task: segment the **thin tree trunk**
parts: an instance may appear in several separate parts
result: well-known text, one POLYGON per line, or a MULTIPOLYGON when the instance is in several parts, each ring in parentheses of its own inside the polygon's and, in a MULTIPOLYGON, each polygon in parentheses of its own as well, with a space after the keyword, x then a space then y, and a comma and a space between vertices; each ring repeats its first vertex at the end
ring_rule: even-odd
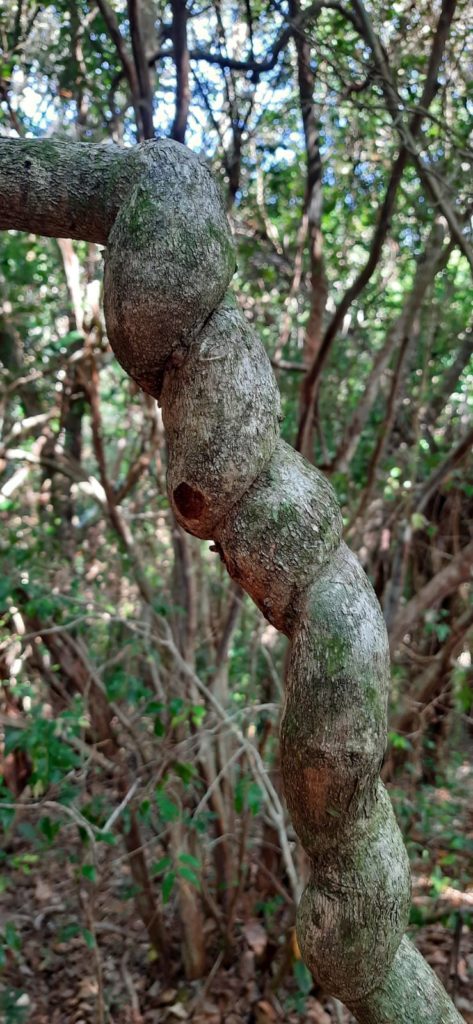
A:
POLYGON ((440 383, 439 389, 430 396, 428 405, 423 416, 423 425, 425 430, 432 428, 445 406, 450 396, 454 391, 458 381, 473 355, 473 328, 469 327, 466 331, 456 355, 450 367, 446 372, 440 383))
MULTIPOLYGON (((417 109, 413 115, 405 132, 401 132, 401 145, 393 166, 366 263, 343 297, 325 331, 321 347, 308 372, 305 384, 308 398, 302 411, 299 426, 298 440, 302 437, 313 414, 319 379, 347 311, 363 290, 375 271, 389 230, 399 186, 409 159, 416 153, 415 140, 421 128, 422 118, 428 110, 437 90, 437 78, 456 6, 456 0, 443 0, 442 7, 433 42, 421 98, 417 109)), ((357 13, 358 26, 371 48, 387 93, 388 107, 396 123, 399 119, 397 95, 390 81, 389 71, 385 65, 383 48, 375 36, 361 0, 353 0, 353 5, 357 13)), ((455 217, 447 217, 452 236, 464 250, 463 240, 455 217)), ((444 212, 444 205, 438 195, 439 190, 434 184, 435 196, 439 201, 440 209, 444 212)), ((428 180, 433 176, 427 171, 428 180)))
POLYGON ((451 593, 463 582, 469 581, 473 576, 473 541, 467 545, 443 568, 415 595, 399 613, 394 621, 390 636, 391 651, 394 650, 404 637, 413 627, 426 610, 438 604, 451 593))
POLYGON ((422 253, 418 260, 415 277, 411 290, 406 299, 403 310, 388 332, 384 345, 375 357, 372 369, 352 418, 347 426, 336 454, 330 466, 331 471, 346 471, 357 449, 363 430, 377 397, 383 375, 389 364, 393 353, 402 342, 403 337, 409 334, 415 319, 419 312, 429 286, 439 271, 444 266, 450 252, 450 247, 446 246, 442 253, 441 247, 444 235, 443 227, 438 223, 433 226, 422 253))
POLYGON ((126 79, 130 89, 136 122, 137 133, 137 141, 142 141, 147 137, 144 126, 140 101, 140 86, 136 67, 132 57, 129 53, 122 35, 115 12, 106 0, 95 0, 102 15, 109 35, 114 45, 126 79))
POLYGON ((434 205, 445 216, 452 237, 473 270, 473 250, 456 215, 454 204, 455 196, 453 187, 440 180, 437 172, 432 172, 428 164, 421 155, 416 140, 425 113, 437 91, 437 77, 457 5, 455 0, 443 0, 438 23, 430 55, 423 91, 415 112, 407 124, 399 104, 399 97, 390 68, 385 48, 374 31, 371 21, 362 0, 351 0, 360 33, 371 50, 378 78, 382 88, 387 109, 402 141, 402 147, 407 150, 434 205))
POLYGON ((151 75, 145 48, 145 42, 143 37, 141 0, 127 0, 128 12, 133 55, 139 89, 139 111, 145 139, 152 139, 154 135, 153 114, 153 93, 151 85, 151 75))
POLYGON ((174 49, 174 61, 176 72, 176 90, 175 115, 171 133, 172 138, 184 144, 187 125, 190 101, 190 89, 189 76, 190 70, 189 53, 187 37, 187 22, 188 14, 185 0, 171 0, 172 20, 172 34, 174 49))
POLYGON ((420 489, 415 506, 415 511, 421 513, 425 509, 435 492, 443 481, 452 473, 468 454, 471 454, 473 447, 473 426, 463 434, 463 436, 454 448, 425 482, 420 489))
MULTIPOLYGON (((421 727, 425 716, 426 709, 445 688, 451 669, 451 660, 461 648, 466 636, 473 624, 473 609, 468 608, 453 625, 451 633, 441 650, 410 687, 406 695, 408 705, 406 710, 392 721, 391 728, 403 736, 411 734, 421 727)), ((395 771, 405 761, 406 751, 393 749, 383 767, 382 777, 385 782, 391 781, 395 771)))
MULTIPOLYGON (((318 356, 322 342, 323 318, 327 296, 327 283, 323 259, 322 210, 323 203, 322 180, 322 165, 319 143, 319 133, 315 110, 314 97, 315 77, 311 65, 310 45, 305 34, 297 30, 293 33, 297 56, 299 99, 304 131, 307 165, 307 175, 305 205, 310 262, 310 277, 311 285, 309 317, 305 333, 304 346, 304 361, 309 368, 318 356)), ((298 437, 296 447, 309 461, 313 461, 313 444, 314 416, 304 418, 303 413, 308 403, 315 409, 315 394, 306 388, 304 378, 301 387, 301 409, 304 428, 298 437)), ((290 0, 289 11, 291 19, 297 22, 301 13, 299 0, 290 0)))
POLYGON ((408 354, 417 338, 417 330, 414 334, 404 336, 401 343, 396 366, 393 375, 385 416, 378 433, 377 441, 368 466, 367 481, 358 507, 350 525, 350 531, 353 524, 362 521, 363 515, 371 499, 376 481, 377 472, 385 452, 395 418, 398 398, 401 388, 407 360, 408 354))

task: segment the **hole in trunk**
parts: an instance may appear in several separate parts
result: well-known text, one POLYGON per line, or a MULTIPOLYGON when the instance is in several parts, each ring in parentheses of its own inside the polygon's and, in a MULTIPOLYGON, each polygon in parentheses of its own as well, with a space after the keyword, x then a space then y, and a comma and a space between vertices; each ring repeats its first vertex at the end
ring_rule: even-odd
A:
POLYGON ((180 513, 187 519, 198 519, 201 515, 205 506, 205 499, 202 493, 198 490, 191 487, 183 481, 173 492, 174 501, 180 513))

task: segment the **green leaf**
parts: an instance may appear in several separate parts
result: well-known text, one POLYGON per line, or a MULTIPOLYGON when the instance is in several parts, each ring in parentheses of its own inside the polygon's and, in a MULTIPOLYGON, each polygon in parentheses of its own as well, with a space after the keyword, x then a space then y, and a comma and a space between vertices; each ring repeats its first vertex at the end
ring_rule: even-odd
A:
POLYGON ((176 875, 174 871, 170 871, 164 878, 162 882, 162 895, 163 903, 165 904, 168 902, 174 886, 176 875))
POLYGON ((47 816, 40 819, 39 826, 41 831, 50 844, 53 841, 59 832, 61 827, 61 822, 54 822, 47 816))
POLYGON ((14 951, 19 951, 21 948, 21 940, 16 928, 12 922, 5 923, 4 938, 5 945, 10 949, 14 951))
POLYGON ((173 768, 175 772, 178 776, 184 783, 186 786, 192 780, 195 775, 195 767, 191 764, 179 762, 173 762, 173 768))
POLYGON ((191 868, 184 866, 179 866, 177 870, 179 875, 188 881, 196 888, 200 888, 200 881, 193 870, 191 868))
POLYGON ((90 930, 86 928, 81 928, 81 934, 88 948, 91 949, 95 948, 96 943, 95 938, 93 934, 90 930))
POLYGON ((162 789, 158 789, 155 796, 160 815, 165 822, 173 822, 178 820, 180 816, 180 810, 177 804, 169 798, 167 794, 162 789))
POLYGON ((201 865, 200 861, 191 854, 181 853, 178 858, 180 862, 188 865, 195 868, 200 869, 201 865))
POLYGON ((165 727, 159 716, 156 716, 154 722, 153 731, 155 736, 162 737, 165 733, 165 727))
POLYGON ((314 985, 312 975, 301 959, 297 959, 294 964, 294 973, 300 992, 304 995, 309 995, 314 985))
POLYGON ((58 938, 60 942, 67 943, 71 938, 75 938, 81 932, 81 928, 77 922, 66 925, 58 930, 58 938))
POLYGON ((196 728, 200 727, 206 715, 206 710, 204 706, 198 705, 194 705, 191 710, 191 720, 193 724, 196 728))
POLYGON ((81 868, 81 875, 92 882, 96 882, 96 869, 94 865, 90 864, 84 864, 81 868))
POLYGON ((172 864, 172 860, 170 856, 165 856, 158 861, 154 862, 151 866, 151 874, 154 876, 161 873, 167 869, 172 864))
POLYGON ((413 513, 411 516, 411 526, 414 531, 424 529, 428 522, 428 521, 424 515, 420 513, 413 513))
POLYGON ((96 838, 97 841, 103 842, 108 845, 112 846, 116 845, 117 841, 117 836, 110 832, 101 831, 97 833, 96 838))
POLYGON ((406 750, 410 749, 410 743, 405 737, 394 731, 390 731, 388 734, 388 740, 395 749, 399 749, 406 750))

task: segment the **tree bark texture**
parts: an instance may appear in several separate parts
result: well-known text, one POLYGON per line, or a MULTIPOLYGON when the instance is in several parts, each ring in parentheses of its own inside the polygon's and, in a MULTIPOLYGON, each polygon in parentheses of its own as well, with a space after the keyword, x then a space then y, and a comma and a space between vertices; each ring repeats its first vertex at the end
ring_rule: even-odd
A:
POLYGON ((222 198, 205 165, 180 144, 167 140, 147 142, 129 151, 67 143, 5 140, 0 143, 0 226, 106 241, 105 310, 110 342, 121 364, 140 385, 161 402, 169 446, 168 495, 179 524, 198 537, 213 538, 231 576, 245 588, 267 617, 291 642, 282 730, 281 764, 288 807, 313 869, 298 911, 298 939, 306 963, 326 992, 346 1002, 361 1024, 458 1024, 462 1019, 425 962, 403 935, 409 918, 410 883, 407 853, 379 772, 385 748, 389 661, 386 627, 374 593, 357 560, 341 540, 341 516, 332 487, 320 473, 278 437, 279 396, 266 352, 227 290, 236 264, 222 198))

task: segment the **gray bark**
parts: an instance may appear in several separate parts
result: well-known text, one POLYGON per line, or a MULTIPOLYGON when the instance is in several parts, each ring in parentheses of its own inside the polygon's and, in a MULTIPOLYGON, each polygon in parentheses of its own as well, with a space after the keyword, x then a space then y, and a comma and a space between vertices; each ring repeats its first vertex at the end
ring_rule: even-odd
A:
POLYGON ((83 238, 97 237, 100 211, 101 238, 108 232, 105 284, 105 309, 110 341, 122 365, 147 391, 161 399, 169 443, 169 497, 182 526, 201 537, 213 536, 231 575, 243 585, 267 616, 291 641, 282 735, 282 768, 288 805, 296 828, 310 857, 312 873, 298 913, 298 938, 306 963, 327 992, 346 1001, 362 1024, 457 1024, 462 1020, 423 959, 402 936, 408 920, 410 882, 407 857, 386 791, 378 780, 385 744, 389 663, 386 630, 376 598, 357 561, 341 541, 341 517, 333 491, 322 475, 276 437, 280 403, 267 356, 242 316, 224 296, 234 269, 234 256, 221 197, 205 166, 183 147, 171 142, 148 143, 129 151, 90 154, 78 144, 54 150, 58 163, 45 171, 39 143, 7 142, 4 158, 0 144, 0 226, 69 235, 72 219, 83 238), (18 185, 10 179, 15 145, 23 165, 34 156, 36 176, 28 178, 28 217, 16 199, 18 185), (77 188, 82 179, 88 192, 87 206, 77 188), (113 196, 108 190, 116 174, 113 196))
POLYGON ((132 176, 131 162, 123 150, 118 147, 105 145, 72 144, 52 139, 31 140, 0 138, 0 229, 13 228, 54 237, 76 238, 105 244, 127 187, 127 179, 132 176))
POLYGON ((425 1024, 458 1024, 464 1020, 458 1012, 436 976, 426 965, 421 955, 405 936, 401 942, 390 970, 382 981, 363 1001, 361 1005, 351 1004, 350 1008, 360 1024, 425 1024))

